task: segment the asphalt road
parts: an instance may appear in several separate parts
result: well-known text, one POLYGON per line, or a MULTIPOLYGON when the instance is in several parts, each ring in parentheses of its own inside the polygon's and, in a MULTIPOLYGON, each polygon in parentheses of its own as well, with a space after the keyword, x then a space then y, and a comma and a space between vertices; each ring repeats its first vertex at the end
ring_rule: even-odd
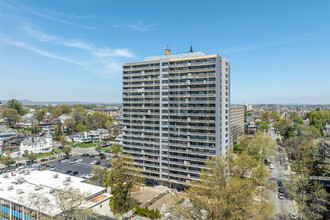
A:
MULTIPOLYGON (((275 211, 275 215, 274 219, 284 219, 280 217, 283 216, 287 214, 291 211, 294 211, 294 208, 292 199, 290 198, 284 192, 284 199, 279 199, 278 196, 278 188, 277 182, 280 181, 282 182, 286 180, 288 175, 290 175, 290 171, 284 169, 284 168, 285 167, 280 165, 279 154, 278 150, 276 153, 270 160, 273 164, 274 165, 274 169, 272 169, 270 174, 271 178, 270 179, 276 182, 277 187, 275 192, 271 192, 270 195, 270 201, 273 203, 275 211)), ((270 130, 269 132, 274 140, 276 140, 277 136, 273 130, 270 130)))

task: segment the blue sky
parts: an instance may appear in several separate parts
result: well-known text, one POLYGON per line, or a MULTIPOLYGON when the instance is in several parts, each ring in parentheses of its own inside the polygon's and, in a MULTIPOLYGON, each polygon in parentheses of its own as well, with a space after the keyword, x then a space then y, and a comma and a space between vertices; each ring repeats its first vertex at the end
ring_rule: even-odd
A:
POLYGON ((122 102, 122 64, 126 62, 140 61, 147 56, 162 55, 168 43, 173 53, 187 52, 192 44, 195 51, 202 51, 208 54, 217 54, 228 58, 231 63, 231 102, 238 105, 246 100, 250 103, 287 103, 330 104, 330 1, 326 0, 311 1, 295 0, 207 1, 159 1, 61 0, 33 0, 25 1, 1 0, 0 85, 0 99, 26 99, 38 101, 78 101, 101 102, 122 102))

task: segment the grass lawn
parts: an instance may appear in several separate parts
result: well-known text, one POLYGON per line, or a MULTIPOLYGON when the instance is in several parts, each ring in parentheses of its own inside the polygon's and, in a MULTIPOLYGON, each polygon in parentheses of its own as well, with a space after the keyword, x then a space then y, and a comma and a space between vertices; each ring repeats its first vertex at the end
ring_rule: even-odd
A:
POLYGON ((106 151, 107 150, 111 151, 111 148, 110 147, 109 147, 102 148, 102 151, 106 151))
POLYGON ((97 145, 97 143, 79 143, 75 144, 77 147, 82 148, 89 148, 93 147, 97 145))
POLYGON ((37 158, 40 158, 46 156, 47 157, 52 156, 56 153, 51 152, 47 152, 46 154, 43 153, 37 154, 37 158))

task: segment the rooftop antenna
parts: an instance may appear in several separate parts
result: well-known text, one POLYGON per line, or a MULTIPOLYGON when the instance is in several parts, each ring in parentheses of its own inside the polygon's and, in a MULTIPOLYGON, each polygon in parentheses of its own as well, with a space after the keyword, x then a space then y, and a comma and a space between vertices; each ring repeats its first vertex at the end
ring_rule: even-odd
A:
POLYGON ((192 46, 190 46, 190 52, 189 50, 190 53, 194 51, 193 50, 192 46))

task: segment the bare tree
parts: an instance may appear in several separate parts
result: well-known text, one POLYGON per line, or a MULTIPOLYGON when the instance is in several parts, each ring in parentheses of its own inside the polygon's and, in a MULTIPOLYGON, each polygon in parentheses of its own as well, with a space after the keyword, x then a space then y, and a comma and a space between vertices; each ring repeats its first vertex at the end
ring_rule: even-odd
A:
POLYGON ((68 186, 69 187, 55 189, 50 197, 46 194, 32 193, 32 197, 28 199, 29 206, 32 211, 30 211, 28 216, 30 217, 39 216, 43 216, 38 219, 53 220, 76 220, 87 219, 93 215, 93 213, 91 209, 84 207, 84 204, 87 202, 86 199, 89 196, 88 193, 83 193, 78 189, 68 186), (58 208, 58 212, 54 211, 58 208), (42 214, 46 212, 48 214, 42 214))

